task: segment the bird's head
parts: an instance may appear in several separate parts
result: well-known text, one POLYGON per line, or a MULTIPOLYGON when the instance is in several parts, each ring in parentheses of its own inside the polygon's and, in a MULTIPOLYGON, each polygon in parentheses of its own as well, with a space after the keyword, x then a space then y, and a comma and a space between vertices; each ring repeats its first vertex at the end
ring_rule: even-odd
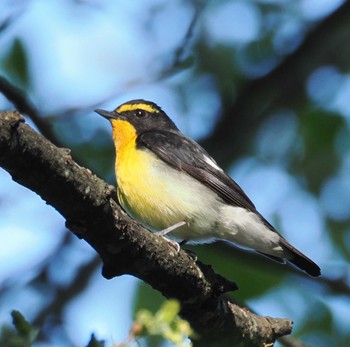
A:
POLYGON ((113 111, 107 111, 99 109, 94 111, 108 119, 111 123, 113 128, 117 131, 121 126, 126 127, 127 123, 135 129, 136 134, 140 134, 143 132, 156 129, 161 130, 177 130, 177 127, 161 108, 152 102, 140 99, 132 100, 122 104, 113 111))

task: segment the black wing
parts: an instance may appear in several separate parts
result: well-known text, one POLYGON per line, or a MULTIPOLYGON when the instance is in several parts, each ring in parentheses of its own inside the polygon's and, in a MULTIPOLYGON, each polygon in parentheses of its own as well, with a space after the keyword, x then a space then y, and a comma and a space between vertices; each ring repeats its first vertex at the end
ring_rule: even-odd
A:
POLYGON ((191 139, 179 132, 174 131, 152 130, 140 134, 137 140, 138 147, 146 147, 168 164, 179 170, 184 171, 193 177, 202 182, 214 191, 224 200, 230 204, 245 208, 257 213, 255 206, 252 202, 236 182, 235 182, 217 166, 215 162, 201 146, 191 139))
MULTIPOLYGON (((227 203, 247 209, 257 214, 268 228, 280 236, 280 243, 282 247, 290 252, 292 256, 288 260, 293 263, 298 267, 304 270, 312 276, 320 276, 320 269, 316 264, 286 241, 283 237, 256 209, 252 202, 236 182, 234 181, 220 169, 206 151, 198 144, 178 131, 168 130, 152 130, 139 135, 137 142, 139 148, 146 147, 154 153, 165 162, 177 169, 185 172, 203 183, 219 195, 227 203)), ((284 260, 267 254, 264 255, 280 262, 284 262, 284 260)))

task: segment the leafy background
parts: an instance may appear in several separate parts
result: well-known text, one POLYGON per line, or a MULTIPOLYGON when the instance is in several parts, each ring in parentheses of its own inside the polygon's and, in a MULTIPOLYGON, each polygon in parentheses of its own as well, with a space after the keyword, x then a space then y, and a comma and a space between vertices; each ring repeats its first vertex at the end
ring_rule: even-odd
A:
MULTIPOLYGON (((282 232, 288 240, 320 265, 323 277, 312 279, 292 268, 274 263, 258 255, 221 243, 191 248, 202 261, 212 265, 217 272, 238 282, 240 290, 232 294, 233 299, 261 314, 276 317, 288 317, 294 321, 294 337, 312 346, 350 346, 349 262, 350 254, 350 138, 349 134, 350 94, 349 2, 337 0, 252 0, 192 1, 188 0, 110 1, 87 0, 45 1, 5 1, 0 7, 0 109, 13 109, 4 79, 24 92, 35 112, 27 116, 28 123, 38 128, 55 142, 72 149, 72 156, 113 185, 114 181, 113 165, 114 153, 108 123, 92 111, 97 107, 111 109, 132 98, 144 98, 156 102, 169 114, 182 131, 199 141, 246 191, 262 214, 282 232)), ((100 276, 101 264, 92 250, 68 232, 60 215, 33 193, 11 181, 7 173, 0 169, 0 325, 10 325, 12 309, 18 310, 41 331, 36 346, 82 346, 87 344, 92 333, 109 345, 125 340, 132 322, 134 311, 140 308, 158 309, 164 298, 137 279, 126 276, 107 281, 100 276)), ((159 341, 153 340, 142 344, 157 345, 159 341)))

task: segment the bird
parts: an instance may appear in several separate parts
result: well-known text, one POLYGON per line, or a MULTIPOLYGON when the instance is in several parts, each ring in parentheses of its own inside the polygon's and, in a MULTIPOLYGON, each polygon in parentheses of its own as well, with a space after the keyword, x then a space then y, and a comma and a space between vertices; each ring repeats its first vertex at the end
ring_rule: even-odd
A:
POLYGON ((94 111, 111 122, 112 136, 116 151, 115 171, 117 183, 117 194, 119 202, 126 212, 148 230, 163 235, 168 234, 184 242, 197 243, 207 243, 219 240, 231 242, 241 247, 251 249, 281 263, 289 262, 313 277, 320 276, 321 272, 319 266, 292 245, 258 212, 254 204, 243 190, 216 162, 198 143, 181 132, 175 124, 156 103, 141 99, 135 99, 122 104, 112 111, 100 109, 94 111))

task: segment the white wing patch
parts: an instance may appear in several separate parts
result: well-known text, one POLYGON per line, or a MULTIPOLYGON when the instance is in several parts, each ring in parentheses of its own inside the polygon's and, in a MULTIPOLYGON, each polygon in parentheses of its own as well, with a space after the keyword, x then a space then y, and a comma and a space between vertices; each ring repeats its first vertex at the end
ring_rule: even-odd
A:
POLYGON ((222 172, 223 171, 211 157, 204 155, 203 154, 204 161, 211 166, 217 170, 222 172))

